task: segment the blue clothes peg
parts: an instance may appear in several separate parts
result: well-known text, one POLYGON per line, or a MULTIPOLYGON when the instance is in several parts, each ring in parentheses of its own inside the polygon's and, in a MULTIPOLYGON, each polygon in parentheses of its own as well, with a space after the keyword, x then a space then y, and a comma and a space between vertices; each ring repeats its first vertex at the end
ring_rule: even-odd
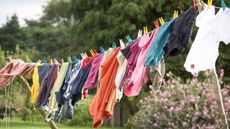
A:
POLYGON ((224 11, 226 7, 227 9, 227 6, 224 0, 221 0, 221 5, 223 9, 224 11))
POLYGON ((73 56, 73 61, 75 64, 78 63, 79 59, 75 56, 73 56))
POLYGON ((46 64, 48 64, 48 62, 46 58, 44 60, 43 58, 43 63, 46 64))
POLYGON ((100 52, 103 53, 105 52, 105 50, 101 45, 100 50, 100 52))

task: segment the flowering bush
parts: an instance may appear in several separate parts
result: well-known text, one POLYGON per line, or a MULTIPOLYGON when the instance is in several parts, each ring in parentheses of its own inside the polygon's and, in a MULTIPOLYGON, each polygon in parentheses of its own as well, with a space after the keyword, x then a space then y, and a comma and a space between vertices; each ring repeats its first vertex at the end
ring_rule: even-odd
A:
MULTIPOLYGON (((222 113, 218 106, 217 99, 211 87, 210 88, 211 83, 207 79, 201 82, 195 79, 188 80, 185 84, 181 83, 180 79, 175 77, 170 73, 166 75, 169 79, 165 82, 160 93, 156 93, 152 91, 151 95, 146 97, 140 101, 138 105, 139 111, 133 116, 129 119, 128 126, 134 129, 220 129, 224 127, 225 123, 221 117, 222 113)), ((225 109, 228 117, 228 115, 230 112, 230 90, 227 88, 230 86, 225 85, 221 92, 223 96, 225 109)))

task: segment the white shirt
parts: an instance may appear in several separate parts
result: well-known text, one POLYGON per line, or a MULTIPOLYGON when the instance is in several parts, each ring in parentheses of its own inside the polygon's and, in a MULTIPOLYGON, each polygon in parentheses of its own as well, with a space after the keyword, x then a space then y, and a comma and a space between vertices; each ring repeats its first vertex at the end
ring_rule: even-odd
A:
POLYGON ((196 26, 199 27, 196 37, 189 52, 186 60, 184 66, 186 70, 192 73, 197 73, 201 71, 205 71, 209 69, 215 69, 215 63, 217 58, 219 54, 218 50, 220 41, 223 41, 227 45, 230 41, 230 9, 226 7, 224 11, 222 8, 215 15, 215 8, 214 6, 208 7, 207 4, 205 8, 197 17, 196 22, 196 26))
MULTIPOLYGON (((126 71, 127 61, 123 54, 122 54, 120 50, 117 56, 117 60, 119 64, 117 71, 116 78, 115 77, 116 91, 116 100, 118 103, 121 99, 123 95, 123 87, 120 88, 120 83, 121 85, 122 80, 124 77, 126 71)), ((125 46, 123 42, 121 40, 120 43, 121 49, 125 48, 125 46)))

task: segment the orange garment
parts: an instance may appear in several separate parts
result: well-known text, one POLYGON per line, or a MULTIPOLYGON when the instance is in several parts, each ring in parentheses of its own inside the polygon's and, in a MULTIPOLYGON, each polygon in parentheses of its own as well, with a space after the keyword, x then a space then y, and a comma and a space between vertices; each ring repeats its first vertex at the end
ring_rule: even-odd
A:
POLYGON ((120 50, 120 46, 119 48, 114 49, 109 55, 107 59, 103 62, 102 63, 101 68, 100 83, 100 87, 99 87, 91 105, 89 109, 89 111, 91 115, 93 118, 93 127, 96 128, 100 128, 103 123, 104 119, 110 119, 113 113, 113 109, 116 103, 116 88, 115 81, 117 70, 119 65, 117 59, 116 61, 116 57, 120 50))

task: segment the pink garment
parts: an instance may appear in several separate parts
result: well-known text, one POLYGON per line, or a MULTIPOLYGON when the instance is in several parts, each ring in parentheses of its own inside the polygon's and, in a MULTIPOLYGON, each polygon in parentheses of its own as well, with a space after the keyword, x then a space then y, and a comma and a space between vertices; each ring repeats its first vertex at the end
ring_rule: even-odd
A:
POLYGON ((35 65, 36 64, 26 63, 23 61, 19 59, 16 60, 13 60, 5 65, 0 71, 0 89, 3 89, 4 88, 11 83, 11 82, 17 75, 21 75, 21 74, 25 75, 25 72, 31 71, 35 65))
POLYGON ((104 53, 100 53, 102 54, 97 55, 92 62, 92 64, 91 68, 89 72, 89 74, 87 78, 86 82, 83 88, 84 90, 88 89, 92 89, 95 88, 97 83, 98 77, 99 68, 104 55, 104 53))
POLYGON ((158 29, 157 27, 156 29, 154 29, 150 37, 149 38, 149 34, 145 34, 141 39, 138 45, 140 47, 141 51, 138 57, 136 66, 131 76, 130 82, 128 84, 124 89, 124 92, 126 96, 136 96, 138 95, 140 91, 142 86, 146 83, 148 79, 147 73, 147 69, 148 68, 144 67, 144 62, 146 58, 148 49, 153 40, 158 29))

